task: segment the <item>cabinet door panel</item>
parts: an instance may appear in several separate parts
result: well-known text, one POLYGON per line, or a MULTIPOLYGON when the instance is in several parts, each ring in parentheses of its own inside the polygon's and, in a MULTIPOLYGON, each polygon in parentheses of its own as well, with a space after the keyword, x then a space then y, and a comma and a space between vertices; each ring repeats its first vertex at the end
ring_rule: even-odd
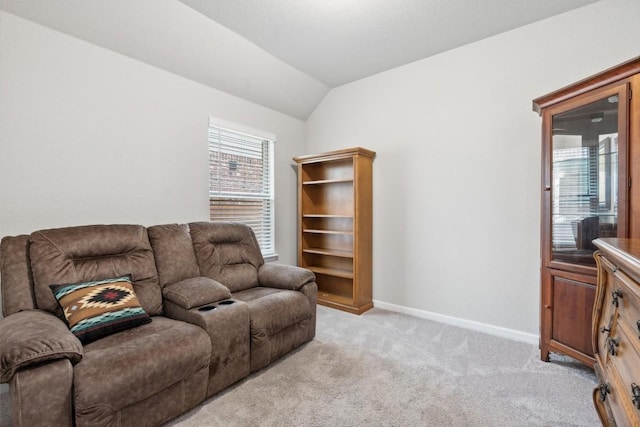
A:
POLYGON ((614 237, 626 234, 626 190, 627 176, 626 170, 627 136, 627 84, 620 85, 569 101, 549 111, 551 126, 549 178, 551 197, 550 215, 551 225, 551 260, 573 264, 594 266, 595 262, 593 258, 594 247, 592 241, 599 237, 614 237))
POLYGON ((593 354, 591 335, 592 312, 595 295, 595 286, 553 275, 553 316, 552 339, 590 356, 593 354))

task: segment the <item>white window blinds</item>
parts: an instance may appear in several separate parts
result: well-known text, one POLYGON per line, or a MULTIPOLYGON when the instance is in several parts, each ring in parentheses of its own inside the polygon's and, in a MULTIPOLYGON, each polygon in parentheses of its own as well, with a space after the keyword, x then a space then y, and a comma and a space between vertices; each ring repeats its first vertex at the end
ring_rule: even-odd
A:
POLYGON ((220 126, 210 120, 209 127, 209 181, 210 219, 214 221, 237 222, 246 224, 254 230, 264 257, 275 256, 273 161, 273 140, 268 139, 220 126))

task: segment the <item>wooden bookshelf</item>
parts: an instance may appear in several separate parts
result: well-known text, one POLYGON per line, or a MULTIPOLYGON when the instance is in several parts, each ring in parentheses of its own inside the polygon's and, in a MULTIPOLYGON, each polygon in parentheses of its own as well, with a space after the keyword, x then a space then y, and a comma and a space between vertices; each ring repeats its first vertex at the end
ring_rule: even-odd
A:
POLYGON ((359 315, 373 306, 372 299, 372 163, 376 153, 359 147, 312 155, 295 157, 298 168, 298 211, 299 215, 298 238, 298 265, 309 269, 316 274, 318 289, 318 303, 359 315))

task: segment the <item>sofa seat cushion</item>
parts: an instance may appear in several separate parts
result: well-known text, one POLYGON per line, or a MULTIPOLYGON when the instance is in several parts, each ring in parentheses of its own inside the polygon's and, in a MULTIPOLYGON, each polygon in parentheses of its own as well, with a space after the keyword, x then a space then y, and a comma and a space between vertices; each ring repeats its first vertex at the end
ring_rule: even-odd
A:
POLYGON ((253 339, 263 337, 267 337, 273 335, 290 326, 310 318, 312 314, 308 298, 302 292, 261 287, 256 287, 231 294, 233 298, 247 303, 250 312, 251 334, 253 339))
POLYGON ((211 351, 211 342, 207 333, 201 327, 159 316, 155 316, 152 322, 102 338, 85 346, 83 360, 74 367, 74 399, 76 412, 81 416, 96 412, 117 411, 151 396, 181 381, 202 369, 208 367, 211 351))

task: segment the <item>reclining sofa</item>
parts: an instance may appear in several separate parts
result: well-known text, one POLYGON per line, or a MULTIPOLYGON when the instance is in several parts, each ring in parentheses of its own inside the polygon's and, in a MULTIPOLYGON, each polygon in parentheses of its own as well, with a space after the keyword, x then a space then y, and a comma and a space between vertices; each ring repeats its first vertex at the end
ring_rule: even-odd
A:
MULTIPOLYGON (((96 225, 43 230, 26 235, 4 237, 0 244, 0 270, 3 318, 0 322, 0 381, 9 384, 13 423, 17 426, 55 425, 100 426, 159 425, 189 410, 204 400, 312 339, 315 335, 317 287, 313 273, 306 269, 264 262, 253 231, 241 224, 199 222, 146 227, 139 225, 96 225), (93 289, 89 284, 113 278, 132 286, 127 305, 138 301, 140 307, 131 308, 141 320, 135 326, 119 324, 98 337, 73 333, 66 315, 96 297, 84 297, 65 309, 53 291, 93 289)), ((102 293, 111 298, 119 298, 118 287, 102 293)))

